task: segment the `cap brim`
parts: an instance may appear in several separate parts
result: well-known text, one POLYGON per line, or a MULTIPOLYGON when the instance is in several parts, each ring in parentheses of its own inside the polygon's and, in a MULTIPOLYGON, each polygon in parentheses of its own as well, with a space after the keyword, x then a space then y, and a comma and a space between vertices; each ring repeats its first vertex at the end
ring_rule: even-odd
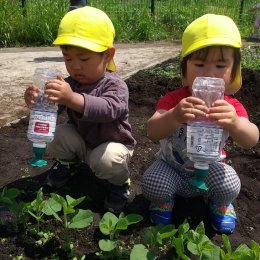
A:
POLYGON ((231 39, 225 38, 208 38, 206 39, 205 39, 195 42, 189 46, 190 47, 185 50, 185 53, 182 52, 182 57, 184 57, 198 50, 206 47, 219 45, 220 46, 228 46, 236 48, 241 48, 242 46, 241 42, 237 42, 231 39))
MULTIPOLYGON (((82 39, 77 38, 69 36, 60 36, 56 38, 56 39, 53 43, 53 45, 57 45, 59 46, 63 45, 67 45, 84 48, 94 52, 102 52, 106 51, 109 47, 100 45, 91 41, 89 41, 82 39)), ((108 64, 107 66, 107 70, 114 71, 116 71, 116 66, 114 60, 112 59, 108 64)))
POLYGON ((98 44, 90 40, 82 39, 70 36, 58 36, 54 42, 53 41, 53 45, 69 45, 83 48, 96 52, 102 52, 108 49, 109 47, 98 44))

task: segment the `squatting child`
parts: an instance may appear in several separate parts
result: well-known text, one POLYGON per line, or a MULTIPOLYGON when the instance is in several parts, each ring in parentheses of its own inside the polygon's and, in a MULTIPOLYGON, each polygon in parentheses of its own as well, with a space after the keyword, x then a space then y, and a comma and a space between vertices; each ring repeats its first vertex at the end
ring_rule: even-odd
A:
MULTIPOLYGON (((132 156, 136 142, 131 133, 131 127, 128 120, 129 114, 128 102, 129 94, 127 84, 115 73, 116 67, 113 59, 115 52, 113 45, 115 31, 112 23, 108 16, 102 11, 92 7, 86 6, 67 13, 60 22, 57 37, 53 44, 60 46, 69 77, 65 78, 58 77, 47 82, 45 91, 50 101, 67 108, 68 122, 57 126, 54 139, 48 146, 48 153, 57 160, 47 172, 47 184, 53 188, 58 189, 70 180, 71 176, 76 173, 80 163, 86 163, 95 174, 97 178, 108 181, 109 187, 104 204, 105 208, 114 212, 122 211, 127 201, 129 190, 129 171, 128 164, 132 156)), ((29 86, 24 95, 26 104, 31 107, 37 96, 38 90, 37 86, 29 86)))
POLYGON ((238 196, 241 185, 240 180, 235 170, 229 165, 221 161, 210 164, 209 171, 205 181, 208 191, 200 190, 190 184, 194 176, 192 169, 193 163, 188 159, 186 147, 187 123, 197 116, 204 116, 220 125, 239 146, 246 149, 250 148, 257 144, 259 137, 259 131, 256 125, 249 121, 247 112, 241 103, 231 95, 241 88, 240 49, 242 45, 239 31, 233 20, 226 16, 210 14, 206 14, 193 21, 185 30, 182 37, 182 58, 181 65, 183 81, 183 86, 168 93, 160 99, 156 106, 156 111, 147 122, 147 133, 149 138, 154 141, 160 141, 161 148, 158 154, 158 158, 146 171, 143 176, 142 187, 144 196, 151 201, 150 208, 150 218, 153 223, 170 224, 174 215, 174 196, 193 197, 202 195, 208 197, 212 226, 219 233, 232 233, 236 223, 236 214, 232 202, 238 196), (193 82, 196 77, 207 77, 222 78, 225 83, 225 91, 224 100, 216 100, 209 109, 203 100, 191 95, 191 90, 193 82))

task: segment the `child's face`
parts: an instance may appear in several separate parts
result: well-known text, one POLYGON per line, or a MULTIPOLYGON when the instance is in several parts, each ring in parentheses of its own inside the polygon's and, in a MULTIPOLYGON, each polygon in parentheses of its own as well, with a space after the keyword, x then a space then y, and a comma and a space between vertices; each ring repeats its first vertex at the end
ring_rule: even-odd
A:
POLYGON ((81 84, 91 84, 99 80, 103 76, 106 69, 106 66, 109 60, 113 58, 114 48, 110 49, 103 53, 98 53, 79 47, 70 46, 66 48, 62 48, 62 53, 64 57, 66 68, 70 76, 81 84), (112 49, 112 57, 111 55, 111 51, 112 49))
POLYGON ((199 57, 195 52, 187 62, 187 69, 186 78, 188 85, 191 91, 193 82, 196 77, 209 77, 222 78, 225 82, 225 86, 228 86, 230 84, 231 78, 232 69, 234 61, 234 50, 230 47, 223 46, 221 47, 216 46, 209 48, 209 51, 205 58, 199 57))

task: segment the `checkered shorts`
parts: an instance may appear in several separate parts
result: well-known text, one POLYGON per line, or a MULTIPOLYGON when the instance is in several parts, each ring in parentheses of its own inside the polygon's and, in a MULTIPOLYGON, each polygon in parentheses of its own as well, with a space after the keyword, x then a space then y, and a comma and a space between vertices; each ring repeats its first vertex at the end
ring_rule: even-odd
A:
POLYGON ((231 203, 239 194, 241 186, 240 180, 234 169, 228 165, 220 162, 216 162, 210 165, 209 171, 205 181, 208 188, 208 191, 200 190, 190 184, 190 183, 195 174, 191 173, 181 172, 177 171, 167 163, 161 160, 157 160, 148 168, 144 174, 142 182, 142 190, 145 197, 155 203, 161 203, 167 201, 175 195, 179 195, 185 197, 193 197, 202 195, 206 196, 214 203, 223 205, 231 203))

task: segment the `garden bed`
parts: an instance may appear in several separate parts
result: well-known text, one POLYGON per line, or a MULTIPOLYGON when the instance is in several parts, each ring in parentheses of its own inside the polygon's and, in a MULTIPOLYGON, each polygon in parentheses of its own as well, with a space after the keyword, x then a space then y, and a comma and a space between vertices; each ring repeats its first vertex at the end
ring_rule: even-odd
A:
MULTIPOLYGON (((1 172, 0 179, 0 187, 5 186, 9 189, 13 187, 22 191, 18 200, 30 202, 35 199, 38 190, 42 187, 45 195, 54 192, 62 196, 69 195, 75 199, 86 195, 86 200, 79 204, 79 208, 92 210, 94 214, 94 222, 86 228, 65 230, 63 226, 54 218, 47 218, 40 228, 49 226, 55 235, 43 246, 35 243, 36 238, 23 227, 9 224, 1 225, 0 230, 0 259, 11 259, 21 255, 27 259, 52 259, 56 257, 63 259, 69 259, 73 256, 80 257, 85 255, 87 259, 96 259, 95 253, 99 251, 98 241, 105 237, 100 231, 98 226, 101 218, 107 212, 103 209, 104 189, 103 183, 94 178, 89 169, 83 167, 81 172, 74 177, 69 184, 57 191, 51 190, 45 186, 46 174, 44 173, 52 163, 51 159, 46 154, 49 164, 44 168, 33 168, 27 164, 27 160, 32 156, 31 144, 26 137, 26 133, 28 125, 28 117, 9 127, 0 128, 0 168, 1 172), (74 247, 70 254, 63 248, 68 240, 68 236, 74 247)), ((144 231, 151 226, 148 217, 148 203, 142 195, 141 186, 142 175, 147 168, 154 160, 154 155, 158 148, 158 143, 153 143, 146 137, 145 126, 146 121, 154 113, 154 106, 160 97, 173 88, 180 86, 180 78, 169 79, 160 73, 156 75, 146 71, 141 71, 127 80, 130 93, 130 119, 133 129, 133 133, 138 143, 130 165, 132 182, 130 200, 125 214, 135 213, 143 216, 143 221, 131 226, 127 230, 120 233, 120 241, 125 248, 132 248, 134 244, 142 243, 144 231)), ((236 170, 240 177, 242 184, 241 192, 234 203, 238 214, 238 222, 234 233, 228 236, 233 249, 244 243, 250 245, 251 239, 260 242, 260 149, 259 142, 256 147, 247 151, 239 148, 230 142, 228 153, 228 161, 236 170)), ((204 222, 207 236, 216 244, 222 243, 221 236, 213 231, 209 223, 207 206, 202 198, 188 199, 178 198, 174 210, 174 224, 178 227, 186 218, 193 229, 202 221, 204 222)), ((260 71, 243 70, 243 88, 236 96, 245 106, 252 121, 260 127, 260 71)), ((157 251, 161 259, 172 259, 172 250, 157 251)), ((176 64, 179 60, 170 60, 155 67, 162 69, 171 63, 176 64)), ((31 227, 35 227, 35 222, 31 221, 31 227)))

